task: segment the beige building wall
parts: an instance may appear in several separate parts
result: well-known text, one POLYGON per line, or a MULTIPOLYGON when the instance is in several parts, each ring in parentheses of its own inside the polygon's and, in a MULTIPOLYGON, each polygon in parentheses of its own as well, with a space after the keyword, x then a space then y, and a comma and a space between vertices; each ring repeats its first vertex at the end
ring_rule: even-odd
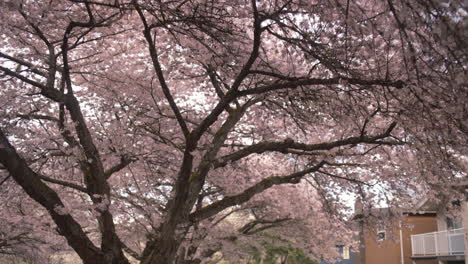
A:
MULTIPOLYGON (((365 244, 362 256, 365 260, 364 264, 411 264, 414 262, 411 258, 412 253, 411 242, 411 235, 437 231, 437 220, 435 214, 428 214, 420 215, 417 214, 413 215, 408 215, 404 216, 402 223, 395 223, 390 230, 385 230, 386 235, 386 239, 381 241, 377 241, 377 230, 365 230, 365 244), (401 240, 400 237, 400 226, 401 228, 401 240)), ((438 264, 437 260, 418 260, 416 264, 438 264)))
MULTIPOLYGON (((426 233, 433 232, 437 231, 438 226, 438 222, 436 216, 416 215, 410 215, 404 218, 402 230, 403 236, 404 261, 404 264, 412 264, 411 254, 412 256, 411 235, 416 234, 426 233)), ((439 262, 436 260, 417 260, 416 263, 419 264, 436 264, 439 262)))
POLYGON ((397 233, 394 232, 390 233, 390 230, 386 230, 386 239, 382 241, 377 241, 377 230, 366 231, 365 246, 365 264, 377 263, 384 264, 396 264, 401 263, 400 258, 400 244, 394 240, 397 233))

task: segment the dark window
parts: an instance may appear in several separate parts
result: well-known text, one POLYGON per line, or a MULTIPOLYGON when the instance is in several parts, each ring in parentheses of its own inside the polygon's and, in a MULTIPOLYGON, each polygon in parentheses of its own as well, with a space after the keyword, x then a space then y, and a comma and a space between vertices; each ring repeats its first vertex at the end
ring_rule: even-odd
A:
POLYGON ((382 241, 386 239, 386 234, 385 230, 381 230, 377 232, 377 239, 378 241, 382 241))
POLYGON ((459 219, 447 217, 447 229, 451 230, 452 229, 458 229, 463 227, 461 219, 459 219))

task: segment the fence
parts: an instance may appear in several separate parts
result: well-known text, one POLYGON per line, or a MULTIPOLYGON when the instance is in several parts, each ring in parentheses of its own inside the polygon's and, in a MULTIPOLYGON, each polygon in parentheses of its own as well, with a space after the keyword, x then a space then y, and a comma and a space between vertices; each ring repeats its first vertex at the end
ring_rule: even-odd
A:
POLYGON ((435 232, 413 235, 411 236, 412 248, 412 256, 445 256, 464 255, 465 248, 464 243, 464 227, 459 229, 447 230, 443 231, 435 232))

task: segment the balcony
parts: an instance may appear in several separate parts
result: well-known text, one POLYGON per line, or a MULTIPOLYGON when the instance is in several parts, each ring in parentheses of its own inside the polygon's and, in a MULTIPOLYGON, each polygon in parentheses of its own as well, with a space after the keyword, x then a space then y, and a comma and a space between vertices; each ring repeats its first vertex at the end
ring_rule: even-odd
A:
POLYGON ((463 227, 459 229, 447 230, 443 231, 419 234, 415 235, 411 235, 412 257, 425 257, 448 256, 459 256, 465 254, 464 237, 465 231, 463 227))

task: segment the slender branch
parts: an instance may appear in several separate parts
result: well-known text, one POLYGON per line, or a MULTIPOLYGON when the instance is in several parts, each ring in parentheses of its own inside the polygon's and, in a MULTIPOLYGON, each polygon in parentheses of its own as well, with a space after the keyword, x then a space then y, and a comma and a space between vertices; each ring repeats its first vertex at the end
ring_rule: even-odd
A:
MULTIPOLYGON (((94 204, 100 204, 105 198, 110 199, 110 188, 105 175, 104 169, 98 148, 95 145, 78 100, 73 93, 72 83, 68 58, 68 53, 70 49, 68 41, 74 28, 87 28, 83 34, 82 37, 90 32, 95 28, 109 25, 117 14, 115 13, 98 21, 94 20, 89 4, 85 3, 87 12, 89 18, 87 22, 81 22, 71 21, 66 28, 61 44, 63 65, 63 76, 65 87, 67 90, 65 105, 70 114, 71 118, 76 125, 75 130, 78 136, 79 142, 83 148, 86 157, 86 161, 80 163, 88 193, 91 199, 94 204)), ((111 253, 115 261, 123 264, 128 262, 122 251, 121 244, 115 230, 115 226, 112 214, 109 210, 108 205, 105 208, 100 210, 100 214, 97 217, 100 224, 99 229, 101 235, 101 246, 106 252, 106 254, 111 253)))
POLYGON ((291 218, 287 217, 285 218, 281 218, 273 220, 255 220, 246 224, 240 228, 239 227, 239 232, 243 233, 244 234, 253 234, 266 229, 269 228, 275 227, 287 221, 291 220, 291 218), (257 226, 259 225, 263 225, 265 226, 257 227, 257 226), (253 228, 258 227, 255 229, 253 228))
MULTIPOLYGON (((262 31, 261 25, 262 19, 259 14, 257 9, 255 0, 251 0, 254 17, 253 25, 254 29, 253 43, 252 50, 250 54, 249 58, 235 79, 230 89, 226 95, 220 101, 211 112, 200 124, 192 133, 192 139, 196 142, 200 139, 204 132, 216 121, 218 117, 225 109, 230 103, 238 97, 237 94, 240 86, 244 80, 248 75, 250 70, 257 59, 259 55, 259 51, 261 42, 261 35, 262 31)), ((196 144, 191 145, 189 151, 193 150, 196 146, 196 144)))
POLYGON ((20 74, 5 67, 1 66, 0 65, 0 70, 2 70, 5 74, 9 76, 14 77, 21 80, 22 81, 34 86, 41 89, 45 89, 46 87, 46 86, 36 81, 30 79, 20 74))
POLYGON ((132 161, 133 160, 125 156, 121 156, 120 162, 117 164, 113 166, 104 172, 106 179, 108 179, 115 173, 123 169, 129 165, 132 161))
POLYGON ((45 120, 55 122, 59 123, 58 122, 60 121, 56 118, 51 116, 38 114, 17 114, 16 116, 20 118, 30 120, 34 119, 41 120, 45 120))
POLYGON ((242 82, 249 73, 249 71, 259 55, 259 50, 261 42, 261 32, 262 34, 261 24, 262 20, 259 15, 256 5, 256 0, 251 0, 251 3, 253 11, 254 18, 253 25, 254 32, 253 45, 249 58, 234 81, 231 88, 233 90, 238 90, 242 82))
MULTIPOLYGON (((222 99, 225 95, 217 78, 218 77, 212 68, 208 68, 207 71, 209 77, 212 84, 215 89, 216 92, 219 97, 220 98, 222 99)), ((225 107, 226 111, 229 113, 233 111, 233 109, 228 103, 225 107)))
POLYGON ((171 108, 175 115, 179 125, 186 139, 189 137, 190 132, 184 119, 174 99, 166 82, 159 59, 156 47, 151 34, 151 29, 146 21, 145 17, 141 9, 137 3, 137 1, 133 1, 135 7, 141 19, 144 26, 143 34, 148 44, 148 47, 153 64, 153 67, 155 71, 157 76, 163 92, 171 108))
POLYGON ((392 1, 391 0, 387 0, 390 10, 396 21, 399 29, 405 38, 408 46, 410 50, 410 55, 413 66, 416 71, 416 74, 419 79, 419 72, 416 61, 416 58, 414 54, 416 54, 416 50, 411 41, 406 31, 406 26, 400 19, 394 6, 392 1))
POLYGON ((256 195, 266 190, 271 187, 276 185, 287 184, 293 184, 297 183, 306 175, 310 173, 318 171, 322 167, 327 163, 325 161, 321 161, 321 162, 314 166, 310 168, 285 176, 271 176, 262 180, 254 185, 248 188, 241 193, 236 195, 231 196, 227 196, 222 199, 207 206, 190 214, 190 221, 196 222, 210 217, 216 214, 229 207, 237 205, 246 202, 256 195))
POLYGON ((40 27, 31 21, 30 20, 27 14, 21 9, 19 11, 22 16, 25 20, 33 29, 36 33, 38 37, 42 40, 47 47, 48 51, 48 63, 49 65, 47 77, 46 75, 47 81, 46 87, 51 90, 55 89, 54 88, 55 80, 55 75, 57 70, 56 59, 54 48, 54 45, 49 41, 44 33, 40 28, 40 27))
POLYGON ((294 77, 292 77, 280 74, 280 73, 271 72, 260 70, 252 70, 248 72, 251 74, 257 74, 272 77, 276 78, 280 80, 292 81, 296 81, 300 78, 294 77))
MULTIPOLYGON (((350 178, 337 175, 326 172, 322 170, 318 170, 317 172, 328 176, 330 177, 339 179, 344 180, 355 183, 369 186, 373 186, 372 185, 362 181, 350 178)), ((327 164, 328 166, 328 163, 327 164)))
POLYGON ((326 79, 313 78, 309 78, 301 79, 290 81, 286 81, 264 86, 256 88, 249 89, 238 92, 238 96, 243 96, 255 94, 260 94, 277 90, 284 89, 294 89, 302 86, 317 85, 336 85, 342 83, 347 83, 351 85, 362 85, 369 86, 374 85, 387 86, 398 88, 402 88, 405 84, 402 80, 394 81, 384 80, 380 79, 368 80, 354 78, 338 77, 326 79))
POLYGON ((36 24, 31 21, 30 20, 28 15, 20 8, 18 11, 24 19, 34 30, 38 36, 46 45, 46 46, 50 46, 51 44, 48 40, 47 38, 40 28, 36 24))
POLYGON ((220 98, 222 98, 226 95, 225 94, 222 90, 220 83, 218 82, 216 74, 213 69, 209 68, 207 68, 207 73, 213 86, 214 87, 217 94, 220 98))
POLYGON ((88 193, 87 189, 84 187, 74 183, 69 182, 56 179, 43 175, 38 173, 37 175, 41 180, 52 183, 60 185, 74 189, 84 193, 88 193))
POLYGON ((8 180, 11 176, 11 174, 10 174, 1 181, 0 182, 0 186, 8 180))
POLYGON ((41 83, 30 79, 5 67, 1 66, 0 65, 0 70, 2 70, 5 74, 9 76, 14 77, 26 83, 41 89, 41 94, 50 99, 57 102, 60 102, 64 100, 64 98, 63 94, 58 91, 54 89, 49 89, 48 87, 41 83))
POLYGON ((32 65, 34 64, 22 60, 11 56, 2 52, 0 52, 0 57, 3 58, 7 59, 21 65, 28 67, 30 71, 43 77, 47 77, 47 74, 38 70, 35 65, 32 65))
POLYGON ((363 135, 351 137, 345 139, 329 142, 314 144, 306 144, 294 142, 293 140, 287 140, 280 142, 275 142, 267 141, 258 143, 244 148, 236 152, 221 157, 216 161, 212 163, 215 168, 223 167, 227 165, 227 163, 236 161, 255 153, 263 153, 269 151, 276 151, 285 153, 289 153, 288 149, 305 151, 310 152, 324 150, 330 150, 338 147, 363 143, 370 144, 381 144, 385 145, 394 144, 392 145, 401 144, 398 142, 390 142, 380 140, 390 136, 392 131, 395 127, 397 123, 393 122, 383 133, 372 136, 363 135))

